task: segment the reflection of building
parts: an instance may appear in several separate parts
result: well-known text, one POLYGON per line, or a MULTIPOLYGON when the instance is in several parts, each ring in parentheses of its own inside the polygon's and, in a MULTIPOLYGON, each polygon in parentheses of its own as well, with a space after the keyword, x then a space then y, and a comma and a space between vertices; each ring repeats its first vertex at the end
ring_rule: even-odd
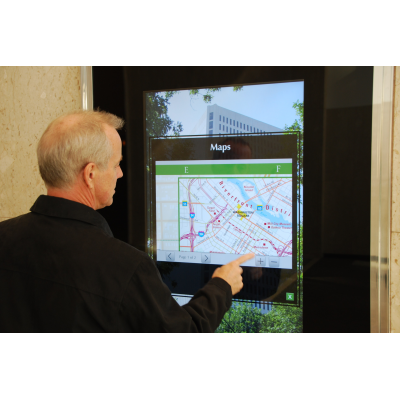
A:
POLYGON ((207 117, 205 127, 207 136, 218 136, 232 134, 238 135, 242 134, 251 133, 278 132, 283 132, 282 129, 246 116, 241 114, 224 108, 215 104, 207 107, 207 117))

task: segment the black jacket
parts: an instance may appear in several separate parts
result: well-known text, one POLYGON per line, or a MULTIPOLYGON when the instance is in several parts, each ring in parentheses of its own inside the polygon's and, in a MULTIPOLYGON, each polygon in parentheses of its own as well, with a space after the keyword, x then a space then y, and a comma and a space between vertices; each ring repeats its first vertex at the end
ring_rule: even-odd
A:
POLYGON ((106 221, 99 213, 85 205, 64 199, 41 195, 32 207, 30 213, 0 223, 0 331, 7 332, 213 332, 219 325, 232 300, 230 285, 220 278, 213 278, 199 291, 186 306, 179 306, 162 280, 153 260, 144 253, 114 237, 106 221))

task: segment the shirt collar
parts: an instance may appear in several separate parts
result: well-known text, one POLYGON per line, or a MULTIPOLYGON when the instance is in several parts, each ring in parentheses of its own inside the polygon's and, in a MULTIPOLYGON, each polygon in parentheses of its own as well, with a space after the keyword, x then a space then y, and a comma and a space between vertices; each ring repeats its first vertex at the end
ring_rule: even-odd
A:
POLYGON ((112 232, 107 222, 102 215, 90 207, 83 204, 66 199, 52 196, 40 195, 29 211, 48 216, 82 221, 101 228, 108 236, 113 237, 112 232))

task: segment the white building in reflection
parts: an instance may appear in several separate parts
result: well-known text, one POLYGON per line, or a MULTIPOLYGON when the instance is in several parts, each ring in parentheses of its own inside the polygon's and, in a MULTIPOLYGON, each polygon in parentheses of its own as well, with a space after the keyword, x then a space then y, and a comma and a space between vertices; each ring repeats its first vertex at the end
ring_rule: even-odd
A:
POLYGON ((223 136, 232 134, 237 135, 253 133, 262 133, 283 132, 283 129, 274 126, 269 124, 219 106, 215 103, 214 105, 208 106, 206 111, 192 130, 189 135, 223 136))

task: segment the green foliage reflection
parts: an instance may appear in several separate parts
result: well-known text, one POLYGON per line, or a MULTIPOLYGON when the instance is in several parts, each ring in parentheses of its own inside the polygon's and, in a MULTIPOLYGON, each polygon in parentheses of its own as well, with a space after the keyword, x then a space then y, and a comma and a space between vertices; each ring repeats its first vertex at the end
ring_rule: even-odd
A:
POLYGON ((262 324, 262 320, 263 316, 261 312, 258 308, 254 308, 248 303, 244 303, 234 302, 231 308, 225 315, 223 320, 218 328, 217 327, 216 333, 255 333, 259 332, 262 324))

